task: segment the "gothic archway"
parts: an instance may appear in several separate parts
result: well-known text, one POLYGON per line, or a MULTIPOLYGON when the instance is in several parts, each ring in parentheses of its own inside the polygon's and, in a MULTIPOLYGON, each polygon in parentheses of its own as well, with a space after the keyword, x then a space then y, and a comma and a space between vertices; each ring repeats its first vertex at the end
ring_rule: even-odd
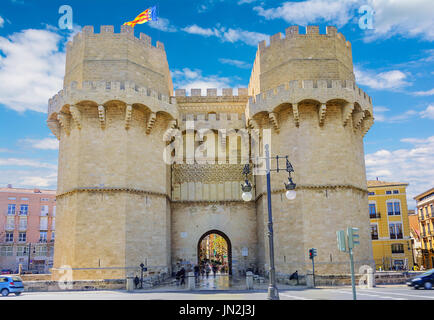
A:
POLYGON ((228 274, 232 276, 232 247, 231 242, 228 236, 224 233, 218 230, 213 229, 207 232, 202 235, 199 240, 197 244, 197 257, 198 265, 202 264, 201 263, 201 246, 204 239, 208 236, 215 234, 221 237, 226 241, 227 249, 227 256, 228 274))

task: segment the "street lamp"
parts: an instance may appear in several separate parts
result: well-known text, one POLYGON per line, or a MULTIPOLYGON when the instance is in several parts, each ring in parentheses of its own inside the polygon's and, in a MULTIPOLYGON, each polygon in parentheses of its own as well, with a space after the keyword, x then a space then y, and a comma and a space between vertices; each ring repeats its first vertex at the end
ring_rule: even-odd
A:
MULTIPOLYGON (((277 156, 275 157, 277 164, 276 169, 270 169, 270 164, 269 145, 265 144, 265 157, 266 165, 267 189, 268 215, 268 227, 269 249, 269 257, 270 261, 269 276, 268 300, 279 300, 278 290, 276 286, 275 276, 274 257, 273 230, 271 196, 271 191, 270 172, 273 171, 279 172, 280 171, 287 171, 289 176, 288 179, 288 183, 284 183, 286 191, 286 198, 293 201, 296 197, 296 192, 295 190, 296 184, 292 181, 291 174, 294 170, 288 159, 288 156, 277 156), (279 159, 283 158, 286 158, 286 168, 284 169, 279 168, 279 159)), ((251 191, 252 187, 247 177, 250 171, 249 164, 245 164, 243 171, 243 174, 246 176, 245 183, 241 185, 242 191, 242 199, 245 201, 249 201, 252 199, 252 195, 251 191)))

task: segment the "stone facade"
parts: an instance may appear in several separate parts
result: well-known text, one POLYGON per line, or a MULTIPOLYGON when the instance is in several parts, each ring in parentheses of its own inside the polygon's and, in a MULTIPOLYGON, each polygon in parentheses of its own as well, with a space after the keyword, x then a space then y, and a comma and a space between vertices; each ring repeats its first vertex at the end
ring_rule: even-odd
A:
POLYGON ((212 87, 203 96, 200 89, 192 89, 190 95, 183 89, 173 90, 164 47, 160 42, 155 48, 145 34, 136 39, 131 28, 123 25, 119 34, 113 32, 113 27, 102 25, 100 34, 94 33, 92 27, 86 27, 68 44, 64 89, 49 101, 48 126, 60 141, 57 201, 58 221, 53 273, 54 279, 61 278, 65 268, 72 268, 73 279, 108 279, 123 278, 143 262, 155 272, 171 272, 179 261, 197 263, 197 245, 202 236, 213 229, 223 234, 230 242, 233 274, 252 268, 265 272, 268 266, 267 208, 265 178, 260 175, 247 176, 253 185, 254 199, 248 203, 241 200, 242 167, 252 154, 253 136, 259 134, 259 146, 263 146, 268 131, 271 145, 271 155, 288 155, 295 169, 294 180, 297 184, 297 199, 291 202, 284 197, 287 174, 273 173, 271 184, 274 222, 276 271, 282 274, 295 272, 307 273, 312 266, 307 254, 308 248, 315 247, 318 251, 316 272, 327 274, 346 273, 348 256, 337 251, 336 231, 351 226, 360 228, 361 246, 355 250, 356 267, 366 264, 373 266, 363 145, 363 137, 373 123, 372 102, 370 97, 355 85, 350 44, 334 27, 327 27, 327 34, 319 34, 317 27, 308 26, 306 34, 298 34, 298 28, 289 27, 284 39, 280 33, 271 38, 269 47, 263 41, 259 44, 248 89, 239 87, 237 96, 227 87, 220 96, 212 87), (182 148, 172 148, 176 141, 182 148), (162 159, 176 159, 174 163, 162 159))

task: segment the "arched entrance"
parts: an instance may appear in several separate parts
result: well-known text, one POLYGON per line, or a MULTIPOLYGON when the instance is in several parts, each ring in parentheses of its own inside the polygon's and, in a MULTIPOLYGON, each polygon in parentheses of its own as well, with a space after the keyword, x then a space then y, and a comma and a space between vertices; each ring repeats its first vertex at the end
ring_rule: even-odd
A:
POLYGON ((227 265, 228 269, 228 274, 232 276, 232 248, 230 240, 226 234, 218 230, 210 230, 202 235, 199 240, 197 245, 197 249, 198 265, 201 265, 204 261, 206 259, 215 261, 218 264, 227 265))

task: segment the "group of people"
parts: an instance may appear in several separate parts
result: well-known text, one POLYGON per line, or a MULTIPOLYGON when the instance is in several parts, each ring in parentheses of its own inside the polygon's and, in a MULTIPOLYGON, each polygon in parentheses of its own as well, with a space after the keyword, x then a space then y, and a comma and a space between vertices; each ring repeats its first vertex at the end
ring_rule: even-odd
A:
MULTIPOLYGON (((192 270, 188 270, 188 272, 193 271, 194 273, 195 279, 197 283, 199 281, 199 277, 202 276, 202 278, 209 278, 210 273, 212 272, 214 277, 216 276, 217 272, 227 273, 228 269, 226 265, 219 266, 216 264, 205 263, 200 265, 195 265, 192 270)), ((183 266, 175 275, 177 285, 181 285, 185 284, 185 279, 187 271, 183 266)))

